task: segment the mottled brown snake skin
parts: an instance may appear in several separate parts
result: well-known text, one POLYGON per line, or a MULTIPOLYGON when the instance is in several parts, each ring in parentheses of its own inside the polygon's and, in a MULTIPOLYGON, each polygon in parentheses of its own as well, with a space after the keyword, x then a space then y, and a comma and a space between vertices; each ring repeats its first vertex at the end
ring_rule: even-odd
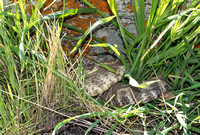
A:
POLYGON ((116 74, 111 72, 104 68, 100 66, 89 66, 85 67, 85 73, 89 72, 94 71, 85 78, 85 84, 86 92, 92 97, 100 95, 100 97, 106 101, 110 100, 109 101, 109 103, 115 106, 122 106, 130 104, 134 104, 137 102, 141 101, 144 103, 148 102, 154 99, 159 95, 162 93, 166 92, 170 87, 166 80, 160 77, 148 79, 148 80, 141 82, 142 83, 149 81, 158 80, 158 81, 152 84, 145 88, 140 88, 132 87, 131 85, 120 82, 122 79, 125 69, 125 68, 118 59, 116 61, 109 63, 104 63, 116 71, 116 74))

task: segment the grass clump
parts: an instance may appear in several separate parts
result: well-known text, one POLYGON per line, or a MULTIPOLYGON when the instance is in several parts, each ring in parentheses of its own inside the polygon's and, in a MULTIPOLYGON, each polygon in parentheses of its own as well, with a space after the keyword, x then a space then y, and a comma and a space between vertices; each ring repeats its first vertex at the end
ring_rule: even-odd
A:
MULTIPOLYGON (((187 9, 180 10, 180 4, 186 5, 186 1, 160 1, 156 0, 152 2, 149 18, 146 27, 145 24, 144 0, 133 0, 134 10, 134 18, 138 34, 137 38, 126 30, 120 22, 120 17, 118 14, 115 0, 108 0, 109 5, 113 15, 108 17, 85 0, 82 1, 92 8, 80 9, 72 9, 60 11, 42 17, 39 10, 44 4, 42 0, 32 10, 32 15, 27 17, 24 1, 20 0, 14 5, 15 10, 14 14, 11 9, 6 11, 3 7, 3 1, 0 2, 0 102, 0 134, 31 134, 43 131, 47 128, 45 124, 50 122, 53 124, 49 128, 54 129, 53 133, 59 132, 59 129, 67 123, 72 123, 87 127, 86 134, 93 130, 109 134, 116 133, 127 133, 134 134, 138 133, 151 134, 165 134, 172 133, 176 131, 186 134, 200 133, 199 126, 199 107, 200 103, 199 98, 200 79, 199 75, 200 67, 199 59, 200 55, 198 46, 200 42, 199 38, 200 30, 200 6, 197 1, 192 1, 187 9), (72 61, 62 49, 61 42, 65 36, 61 35, 63 23, 63 19, 76 14, 87 13, 94 13, 95 12, 104 17, 95 23, 85 32, 81 31, 84 34, 72 51, 79 51, 82 42, 85 42, 85 38, 98 26, 109 22, 118 28, 124 42, 124 48, 119 45, 111 45, 93 37, 100 44, 94 44, 88 43, 88 45, 96 47, 96 46, 105 47, 115 52, 126 68, 126 72, 139 81, 154 76, 161 75, 169 80, 172 87, 171 91, 177 96, 173 99, 167 100, 157 99, 149 103, 126 106, 122 108, 106 106, 86 94, 83 87, 85 75, 83 73, 82 57, 79 57, 76 61, 72 61), (67 119, 58 124, 53 119, 54 114, 67 119), (137 124, 142 131, 138 132, 137 124), (71 113, 74 115, 65 115, 71 113), (125 51, 125 55, 121 54, 125 51)), ((66 26, 75 30, 80 31, 80 30, 71 26, 66 26)))

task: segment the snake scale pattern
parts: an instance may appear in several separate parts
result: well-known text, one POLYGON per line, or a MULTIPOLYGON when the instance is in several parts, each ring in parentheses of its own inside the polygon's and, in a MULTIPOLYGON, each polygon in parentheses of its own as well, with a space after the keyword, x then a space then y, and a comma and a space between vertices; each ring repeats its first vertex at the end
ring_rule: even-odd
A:
POLYGON ((116 60, 116 61, 108 63, 104 63, 116 71, 116 73, 111 72, 104 68, 100 66, 86 66, 84 71, 86 74, 90 72, 92 72, 90 74, 86 76, 85 80, 85 84, 86 92, 92 97, 100 95, 101 98, 106 101, 109 101, 109 103, 115 106, 122 106, 130 104, 134 104, 140 101, 144 103, 148 102, 156 98, 162 93, 166 92, 170 87, 170 86, 166 80, 161 77, 153 78, 149 79, 145 81, 141 82, 142 83, 149 81, 157 80, 158 81, 150 85, 145 88, 140 88, 132 87, 131 85, 122 83, 121 81, 125 71, 125 68, 119 60, 116 60))

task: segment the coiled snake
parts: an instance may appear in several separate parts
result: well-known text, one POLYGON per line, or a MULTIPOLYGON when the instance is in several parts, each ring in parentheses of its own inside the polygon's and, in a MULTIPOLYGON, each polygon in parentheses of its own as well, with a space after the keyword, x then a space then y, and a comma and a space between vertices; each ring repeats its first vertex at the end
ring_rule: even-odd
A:
POLYGON ((156 80, 158 81, 144 88, 140 88, 132 87, 131 85, 120 82, 122 79, 125 69, 125 68, 118 59, 116 61, 109 63, 104 63, 116 71, 116 74, 112 72, 111 72, 104 68, 100 66, 89 66, 85 67, 85 73, 87 73, 91 71, 95 71, 85 77, 85 84, 86 92, 92 97, 100 95, 100 97, 106 101, 110 100, 109 103, 115 106, 123 106, 129 104, 134 104, 137 102, 141 101, 144 103, 148 102, 151 100, 155 99, 156 97, 162 93, 166 92, 170 87, 166 80, 160 77, 156 78, 152 78, 142 82, 143 83, 149 81, 156 80))

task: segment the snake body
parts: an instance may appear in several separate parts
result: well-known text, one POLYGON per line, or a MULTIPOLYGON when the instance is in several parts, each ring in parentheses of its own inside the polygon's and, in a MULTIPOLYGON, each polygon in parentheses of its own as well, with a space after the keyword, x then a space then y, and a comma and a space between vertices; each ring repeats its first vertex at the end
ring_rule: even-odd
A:
POLYGON ((114 85, 107 91, 101 95, 101 98, 105 100, 106 101, 110 100, 110 104, 114 105, 115 106, 123 106, 129 104, 134 104, 140 101, 141 101, 144 103, 148 102, 156 98, 162 93, 166 92, 170 87, 166 80, 160 77, 156 78, 152 78, 142 82, 140 83, 157 80, 159 82, 156 82, 144 88, 139 88, 133 87, 128 84, 125 84, 121 82, 117 83, 114 85))
POLYGON ((119 60, 116 60, 116 61, 108 63, 104 63, 116 71, 116 73, 111 72, 104 68, 100 66, 87 66, 85 69, 85 73, 87 73, 91 72, 85 79, 85 84, 86 92, 92 97, 100 95, 101 98, 106 101, 109 101, 109 103, 115 106, 123 106, 129 104, 134 104, 137 102, 141 101, 144 103, 148 102, 154 99, 159 95, 162 93, 166 92, 170 87, 170 86, 166 80, 161 77, 153 78, 149 79, 145 81, 141 82, 142 83, 150 81, 154 81, 157 80, 156 82, 144 88, 140 88, 132 87, 131 85, 122 83, 121 81, 125 71, 125 68, 119 60))
POLYGON ((85 69, 85 73, 90 73, 88 72, 93 71, 92 73, 88 75, 85 79, 85 84, 87 93, 91 96, 96 96, 101 94, 106 91, 112 86, 118 82, 121 81, 125 70, 125 68, 121 63, 119 60, 116 61, 108 63, 104 63, 116 71, 116 73, 111 72, 104 68, 100 66, 87 66, 85 69))

